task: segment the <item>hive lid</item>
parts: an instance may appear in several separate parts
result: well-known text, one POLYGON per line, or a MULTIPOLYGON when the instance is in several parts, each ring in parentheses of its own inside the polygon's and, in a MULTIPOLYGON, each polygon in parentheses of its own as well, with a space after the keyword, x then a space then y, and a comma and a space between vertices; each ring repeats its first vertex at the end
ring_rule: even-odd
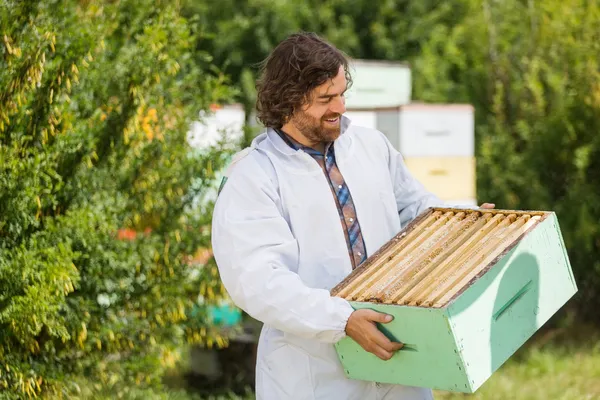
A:
POLYGON ((436 208, 431 208, 416 219, 375 253, 332 290, 332 295, 351 301, 356 301, 438 308, 445 307, 517 244, 523 236, 548 216, 550 212, 530 211, 436 208))

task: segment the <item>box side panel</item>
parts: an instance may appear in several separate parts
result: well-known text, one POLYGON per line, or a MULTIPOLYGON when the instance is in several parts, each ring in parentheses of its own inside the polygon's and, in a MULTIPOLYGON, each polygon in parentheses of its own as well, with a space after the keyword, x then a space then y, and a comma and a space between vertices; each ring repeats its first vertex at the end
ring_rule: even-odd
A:
POLYGON ((572 268, 570 262, 566 246, 563 239, 562 232, 560 229, 560 225, 556 216, 553 214, 553 223, 555 226, 558 233, 558 240, 563 251, 566 262, 568 266, 568 270, 570 279, 576 293, 578 289, 575 278, 573 274, 572 268))
POLYGON ((426 189, 434 193, 443 200, 467 198, 474 198, 476 194, 475 166, 476 162, 474 157, 441 157, 405 157, 406 166, 416 179, 424 185, 426 189))
POLYGON ((384 361, 365 351, 353 340, 347 337, 336 344, 336 350, 348 377, 355 379, 423 387, 453 391, 470 392, 465 370, 449 326, 445 310, 358 302, 350 302, 355 309, 368 308, 395 316, 394 320, 387 324, 383 324, 380 328, 390 339, 404 343, 405 347, 394 355, 390 360, 384 361))
POLYGON ((557 311, 572 297, 577 290, 572 279, 572 274, 569 261, 566 255, 555 215, 551 215, 532 230, 511 250, 455 300, 448 307, 451 328, 456 338, 459 351, 464 361, 470 385, 476 390, 480 386, 557 311))

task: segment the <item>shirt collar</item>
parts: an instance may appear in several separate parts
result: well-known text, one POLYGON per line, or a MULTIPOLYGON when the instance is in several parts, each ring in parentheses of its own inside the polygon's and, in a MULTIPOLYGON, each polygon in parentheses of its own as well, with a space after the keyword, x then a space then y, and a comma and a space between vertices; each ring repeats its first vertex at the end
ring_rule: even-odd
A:
POLYGON ((305 146, 301 144, 281 129, 275 129, 276 132, 288 146, 295 150, 300 150, 300 149, 304 150, 307 146, 305 146))
MULTIPOLYGON (((312 156, 318 156, 323 157, 324 154, 319 151, 312 148, 304 145, 300 143, 293 138, 281 129, 274 129, 277 133, 288 146, 295 150, 302 150, 308 154, 312 156)), ((332 143, 326 144, 325 150, 326 152, 333 151, 332 143)))

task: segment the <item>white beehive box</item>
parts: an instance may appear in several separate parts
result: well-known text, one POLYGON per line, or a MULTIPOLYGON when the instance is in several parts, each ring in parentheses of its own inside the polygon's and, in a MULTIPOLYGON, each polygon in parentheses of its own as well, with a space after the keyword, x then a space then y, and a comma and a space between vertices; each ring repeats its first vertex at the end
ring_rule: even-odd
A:
POLYGON ((245 121, 245 113, 241 104, 232 104, 223 106, 217 105, 213 105, 209 111, 204 111, 199 115, 200 120, 193 123, 190 131, 188 134, 188 141, 191 147, 198 149, 203 149, 216 144, 221 138, 226 137, 228 142, 232 143, 240 139, 243 134, 243 128, 245 121))
POLYGON ((476 204, 474 138, 474 111, 472 105, 462 104, 434 104, 413 103, 394 107, 376 109, 376 119, 377 129, 383 132, 395 148, 401 152, 411 173, 429 190, 451 205, 476 204))
POLYGON ((410 67, 406 64, 398 62, 382 61, 360 60, 351 60, 350 66, 353 80, 353 84, 350 89, 346 92, 346 107, 349 109, 372 109, 384 107, 392 107, 409 103, 411 99, 411 72, 410 67))
POLYGON ((413 157, 472 157, 474 153, 474 113, 472 105, 456 104, 410 104, 398 107, 398 148, 406 158, 413 157))
POLYGON ((351 109, 346 111, 344 115, 350 119, 352 125, 374 129, 377 129, 377 115, 376 111, 372 110, 355 110, 351 109))

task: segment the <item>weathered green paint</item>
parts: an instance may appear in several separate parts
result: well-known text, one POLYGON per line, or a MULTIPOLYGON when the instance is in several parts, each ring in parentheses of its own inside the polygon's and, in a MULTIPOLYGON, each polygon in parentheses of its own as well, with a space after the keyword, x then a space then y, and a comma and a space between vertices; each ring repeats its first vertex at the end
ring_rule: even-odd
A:
POLYGON ((539 224, 530 232, 507 254, 448 307, 452 329, 457 340, 462 358, 465 364, 472 392, 478 388, 561 307, 572 297, 577 290, 560 232, 556 216, 552 214, 539 224))
POLYGON ((383 327, 388 335, 406 344, 407 349, 397 352, 391 360, 383 361, 362 349, 350 338, 343 339, 335 346, 349 378, 426 387, 451 391, 474 392, 529 338, 575 294, 577 290, 556 216, 551 213, 505 254, 485 273, 445 308, 438 309, 356 302, 351 303, 356 309, 368 308, 394 315, 394 320, 383 327))
POLYGON ((365 351, 352 339, 346 338, 337 343, 338 354, 348 376, 352 378, 387 383, 400 383, 415 386, 422 386, 443 389, 451 382, 455 390, 467 389, 467 378, 449 325, 446 309, 429 309, 414 307, 355 302, 351 304, 357 309, 368 308, 394 316, 394 321, 380 326, 382 331, 395 340, 405 343, 405 348, 397 353, 387 362, 365 351))

